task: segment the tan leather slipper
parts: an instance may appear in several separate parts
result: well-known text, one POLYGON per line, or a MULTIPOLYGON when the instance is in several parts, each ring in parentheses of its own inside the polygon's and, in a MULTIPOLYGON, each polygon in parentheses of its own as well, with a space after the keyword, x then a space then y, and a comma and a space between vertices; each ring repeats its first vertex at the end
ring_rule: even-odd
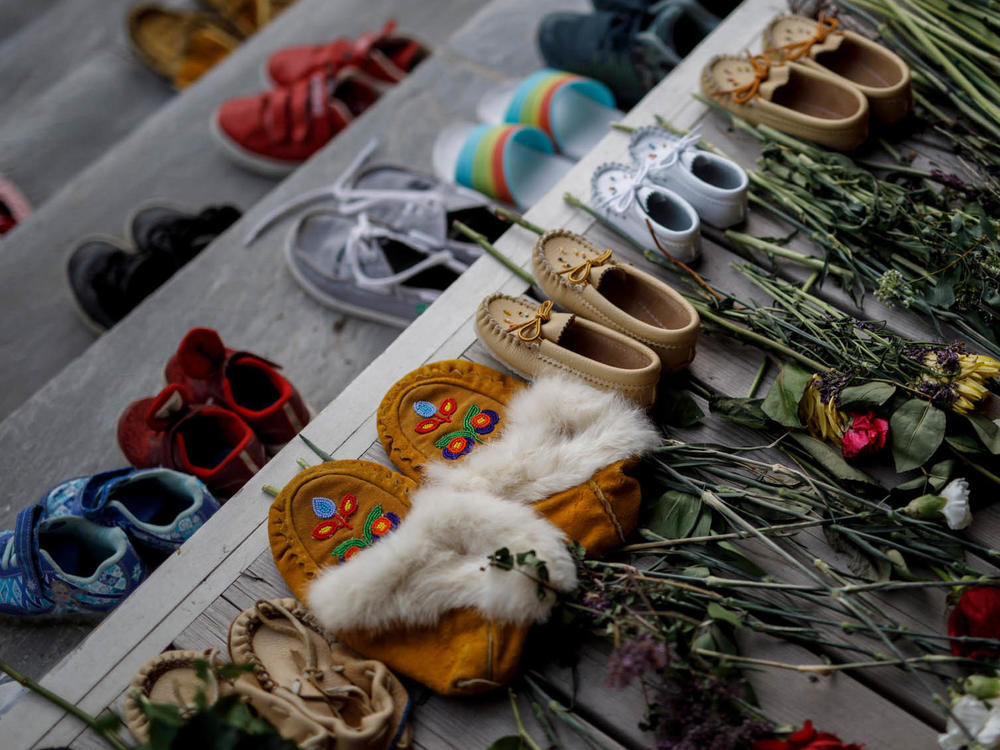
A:
POLYGON ((579 235, 565 230, 553 230, 545 233, 536 241, 532 257, 534 275, 542 289, 557 303, 572 312, 600 323, 641 342, 655 351, 660 359, 662 371, 673 372, 684 368, 693 360, 700 321, 698 313, 686 299, 658 278, 629 264, 615 262, 612 250, 601 250, 579 235))
POLYGON ((871 115, 884 124, 891 124, 900 120, 909 113, 913 105, 910 70, 900 57, 885 47, 852 31, 839 29, 837 19, 821 16, 819 20, 800 15, 781 15, 771 22, 763 33, 763 44, 769 55, 773 49, 779 59, 797 62, 834 75, 846 83, 857 87, 868 99, 871 115))
POLYGON ((717 56, 706 65, 701 76, 701 88, 704 95, 713 99, 729 111, 753 125, 763 124, 794 136, 802 137, 836 150, 849 151, 861 145, 868 137, 868 100, 860 90, 843 79, 820 69, 793 62, 775 64, 767 55, 717 56))
POLYGON ((134 677, 125 699, 124 721, 131 734, 142 744, 150 740, 150 723, 142 707, 142 701, 179 706, 185 713, 197 710, 199 693, 210 706, 222 697, 236 695, 249 704, 257 714, 277 729, 282 737, 291 741, 304 750, 327 750, 328 733, 321 725, 307 716, 295 701, 290 701, 262 690, 254 678, 248 675, 235 682, 227 679, 217 680, 213 671, 209 669, 205 681, 198 677, 198 663, 203 662, 217 667, 223 664, 216 648, 203 651, 175 650, 163 652, 145 664, 134 677))
POLYGON ((240 44, 239 40, 222 27, 208 14, 193 11, 165 8, 150 4, 140 4, 130 9, 127 19, 128 34, 134 53, 154 71, 170 80, 176 89, 182 89, 190 85, 224 58, 240 44))
POLYGON ((518 374, 528 378, 549 374, 570 375, 600 389, 617 391, 643 407, 654 404, 661 367, 658 355, 646 345, 615 330, 577 315, 553 312, 551 300, 538 304, 526 298, 516 298, 501 294, 495 294, 483 300, 477 311, 475 325, 478 336, 491 352, 518 374))
POLYGON ((327 731, 328 746, 337 750, 383 750, 409 747, 409 730, 406 724, 409 707, 408 695, 399 680, 380 662, 364 659, 327 635, 306 608, 293 598, 261 602, 239 614, 230 627, 228 645, 233 663, 253 666, 253 678, 266 691, 298 705, 303 712, 327 731))

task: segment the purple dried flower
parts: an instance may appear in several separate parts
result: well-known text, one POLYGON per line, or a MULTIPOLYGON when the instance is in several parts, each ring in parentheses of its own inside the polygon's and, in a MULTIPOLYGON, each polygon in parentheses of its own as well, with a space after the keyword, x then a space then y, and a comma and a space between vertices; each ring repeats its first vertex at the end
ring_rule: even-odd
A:
POLYGON ((740 684, 715 677, 701 678, 686 678, 678 676, 677 681, 664 684, 658 693, 655 707, 657 750, 740 750, 750 747, 753 741, 770 732, 767 725, 740 712, 734 701, 741 693, 740 684))
POLYGON ((926 354, 931 348, 924 345, 914 344, 908 344, 902 348, 902 355, 911 360, 918 362, 923 363, 926 354))
POLYGON ((607 612, 610 608, 611 604, 603 590, 601 591, 591 591, 586 593, 583 597, 582 601, 583 605, 591 609, 601 612, 607 612))
POLYGON ((831 403, 835 404, 839 404, 841 391, 846 387, 850 377, 831 371, 820 375, 816 385, 822 403, 827 404, 831 403))
POLYGON ((624 643, 611 656, 608 663, 607 684, 612 687, 625 687, 634 679, 650 671, 656 671, 665 668, 677 655, 665 643, 655 640, 648 634, 637 639, 624 643))
POLYGON ((883 322, 877 321, 865 321, 854 319, 854 325, 861 330, 872 331, 878 331, 884 329, 885 325, 884 320, 883 322))

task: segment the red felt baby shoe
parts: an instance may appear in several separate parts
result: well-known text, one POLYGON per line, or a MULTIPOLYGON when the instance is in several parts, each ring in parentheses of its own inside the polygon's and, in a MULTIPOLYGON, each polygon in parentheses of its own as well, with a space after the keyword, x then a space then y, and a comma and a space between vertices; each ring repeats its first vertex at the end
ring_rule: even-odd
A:
POLYGON ((233 412, 221 407, 197 403, 189 390, 181 384, 170 384, 157 397, 138 400, 129 405, 120 417, 117 431, 120 448, 130 463, 138 469, 164 467, 188 473, 202 480, 215 495, 227 497, 239 490, 266 462, 265 450, 249 425, 233 412))
POLYGON ((218 109, 213 120, 213 132, 228 156, 241 166, 266 175, 283 175, 290 172, 321 148, 378 99, 379 93, 369 75, 346 68, 333 76, 320 72, 289 85, 256 95, 227 101, 218 109))
POLYGON ((165 371, 166 382, 182 384, 197 402, 217 404, 236 414, 249 425, 269 452, 275 452, 294 437, 310 420, 309 412, 302 398, 292 384, 277 371, 279 366, 255 354, 226 347, 216 331, 206 328, 193 328, 183 339, 175 355, 168 361, 165 371))
POLYGON ((269 58, 265 68, 266 76, 274 86, 286 86, 318 72, 336 73, 345 68, 354 68, 387 83, 398 83, 420 62, 427 56, 428 52, 420 42, 406 35, 394 34, 395 22, 390 20, 379 33, 366 32, 354 40, 345 37, 335 39, 328 43, 291 47, 278 51, 269 58))

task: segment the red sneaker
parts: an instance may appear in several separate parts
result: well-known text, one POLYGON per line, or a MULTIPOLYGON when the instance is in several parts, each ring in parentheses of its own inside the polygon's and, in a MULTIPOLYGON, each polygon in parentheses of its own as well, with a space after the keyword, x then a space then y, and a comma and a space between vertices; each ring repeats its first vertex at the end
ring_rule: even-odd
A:
POLYGON ((334 76, 318 73, 287 86, 253 96, 229 100, 218 109, 213 120, 213 131, 228 155, 242 166, 267 175, 285 175, 311 156, 377 100, 379 93, 370 76, 348 69, 334 76))
POLYGON ((183 384, 197 402, 217 404, 236 414, 252 428, 268 452, 275 452, 296 436, 311 419, 303 400, 292 384, 277 371, 279 366, 254 354, 227 348, 216 331, 206 328, 194 328, 185 336, 176 353, 167 363, 165 374, 167 382, 183 384))
POLYGON ((417 39, 403 35, 394 35, 395 21, 389 21, 380 33, 366 32, 354 40, 347 38, 339 38, 325 44, 290 47, 274 53, 269 59, 265 67, 265 77, 275 86, 287 86, 317 72, 336 73, 345 68, 354 68, 386 83, 398 83, 429 54, 427 50, 417 39))
POLYGON ((221 407, 195 403, 190 391, 182 385, 170 384, 157 397, 142 399, 129 405, 120 417, 117 431, 120 448, 130 463, 138 469, 164 467, 188 473, 202 480, 215 495, 229 497, 239 490, 267 461, 263 447, 247 423, 234 413, 221 407))

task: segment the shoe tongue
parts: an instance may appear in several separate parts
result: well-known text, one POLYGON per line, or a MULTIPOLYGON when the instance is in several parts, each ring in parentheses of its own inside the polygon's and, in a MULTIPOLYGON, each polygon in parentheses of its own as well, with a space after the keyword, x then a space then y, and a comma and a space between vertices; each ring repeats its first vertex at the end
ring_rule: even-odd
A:
POLYGON ((787 63, 779 66, 772 65, 769 70, 766 80, 762 81, 759 86, 758 91, 761 98, 770 101, 773 97, 776 90, 783 85, 788 83, 790 75, 790 67, 787 63))
POLYGON ((164 388, 151 405, 146 418, 147 425, 152 429, 158 431, 164 431, 188 410, 187 404, 193 399, 189 390, 181 384, 172 384, 164 388))
POLYGON ((212 329, 206 328, 195 328, 188 332, 178 348, 177 354, 180 365, 189 376, 199 379, 206 379, 215 373, 222 365, 226 357, 226 349, 218 333, 212 329))

